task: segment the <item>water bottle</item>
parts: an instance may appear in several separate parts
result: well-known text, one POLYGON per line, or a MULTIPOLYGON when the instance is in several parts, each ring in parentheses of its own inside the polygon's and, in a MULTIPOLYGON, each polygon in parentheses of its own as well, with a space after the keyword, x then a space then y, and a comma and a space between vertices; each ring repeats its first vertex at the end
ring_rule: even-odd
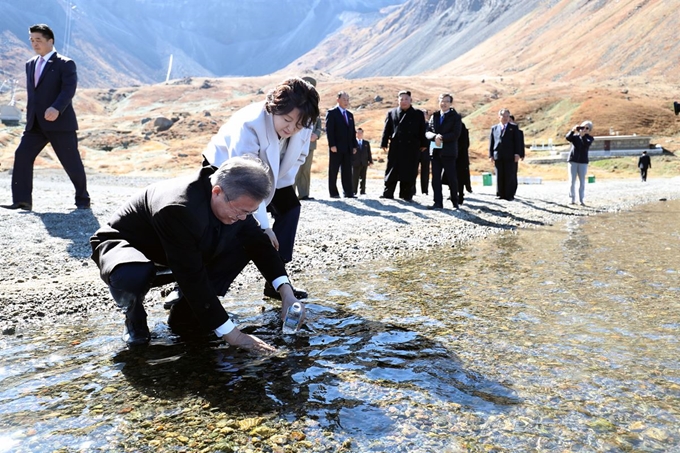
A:
POLYGON ((300 302, 296 302, 290 306, 287 312, 284 320, 282 329, 283 333, 288 335, 296 333, 299 328, 302 317, 302 306, 300 302))

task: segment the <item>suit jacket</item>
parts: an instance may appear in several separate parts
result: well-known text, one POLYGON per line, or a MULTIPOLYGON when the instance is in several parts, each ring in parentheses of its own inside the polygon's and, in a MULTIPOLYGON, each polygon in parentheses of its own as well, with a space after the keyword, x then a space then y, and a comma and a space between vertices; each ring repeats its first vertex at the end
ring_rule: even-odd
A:
POLYGON ((440 111, 436 111, 431 117, 427 129, 426 136, 428 140, 434 141, 436 135, 441 134, 443 138, 443 147, 439 150, 435 149, 435 153, 439 153, 444 157, 451 157, 456 158, 458 155, 458 143, 461 132, 462 124, 462 117, 453 109, 451 109, 443 115, 443 119, 440 111))
POLYGON ((643 169, 651 168, 651 159, 649 155, 642 155, 639 157, 638 164, 638 168, 643 169))
POLYGON ((26 131, 34 127, 34 122, 38 121, 40 128, 45 131, 75 131, 79 128, 72 104, 72 100, 75 94, 77 86, 77 74, 75 62, 54 52, 45 63, 37 86, 35 85, 34 74, 39 56, 37 55, 26 63, 27 97, 26 131), (55 121, 47 121, 44 117, 44 113, 49 107, 53 107, 61 113, 55 121))
MULTIPOLYGON (((309 151, 310 138, 312 129, 305 128, 288 139, 288 143, 282 159, 279 138, 273 123, 273 115, 267 113, 264 107, 264 101, 247 106, 236 112, 211 140, 204 152, 204 156, 210 164, 218 167, 231 157, 249 154, 257 157, 269 166, 274 189, 279 189, 293 185, 299 168, 304 163, 309 151)), ((269 219, 265 208, 272 200, 274 191, 263 202, 254 216, 260 223, 263 228, 269 228, 269 219)))
POLYGON ((504 132, 501 123, 495 125, 491 128, 489 150, 489 157, 495 160, 514 160, 514 154, 524 158, 523 136, 516 124, 511 123, 507 123, 504 132))
POLYGON ((370 145, 370 142, 364 139, 363 138, 361 146, 357 145, 357 153, 352 156, 352 166, 360 166, 367 167, 369 163, 373 163, 370 145))
POLYGON ((283 263, 267 236, 251 216, 230 225, 223 224, 215 217, 210 206, 212 184, 209 179, 216 169, 206 165, 194 176, 166 180, 153 184, 131 199, 114 213, 107 225, 100 228, 91 238, 92 258, 100 268, 102 278, 107 284, 111 273, 118 264, 137 262, 153 262, 170 268, 180 288, 196 315, 208 329, 214 329, 227 322, 228 316, 210 282, 207 270, 213 259, 231 249, 242 246, 269 282, 286 274, 283 263))
POLYGON ((348 120, 347 124, 338 105, 328 111, 326 115, 326 130, 329 148, 335 146, 338 153, 347 153, 352 154, 354 149, 357 148, 355 124, 353 114, 348 110, 346 110, 348 120))
POLYGON ((401 153, 412 154, 417 159, 419 155, 417 153, 420 149, 428 146, 428 142, 425 136, 426 129, 426 125, 422 111, 414 109, 411 105, 404 113, 403 117, 400 120, 401 109, 397 108, 390 110, 386 117, 381 142, 381 148, 389 148, 389 154, 401 153))

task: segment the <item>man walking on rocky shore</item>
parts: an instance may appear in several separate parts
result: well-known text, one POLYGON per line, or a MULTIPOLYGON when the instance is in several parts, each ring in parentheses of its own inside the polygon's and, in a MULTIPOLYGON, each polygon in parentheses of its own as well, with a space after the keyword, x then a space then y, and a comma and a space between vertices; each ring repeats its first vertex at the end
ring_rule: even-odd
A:
POLYGON ((387 154, 387 163, 384 181, 384 189, 381 198, 390 199, 394 198, 397 183, 399 183, 399 197, 408 202, 412 201, 420 156, 427 148, 428 144, 425 136, 426 125, 423 113, 413 108, 411 104, 411 91, 402 90, 398 94, 398 107, 391 110, 387 113, 381 141, 381 147, 387 154))
POLYGON ((87 190, 86 175, 79 151, 77 133, 78 125, 72 102, 77 86, 76 64, 70 59, 58 54, 54 48, 54 33, 46 24, 37 24, 29 28, 31 45, 37 55, 26 63, 27 89, 27 101, 26 128, 15 154, 12 177, 12 204, 1 206, 5 209, 32 210, 33 166, 36 158, 49 142, 75 188, 75 206, 80 209, 90 209, 90 198, 87 190))

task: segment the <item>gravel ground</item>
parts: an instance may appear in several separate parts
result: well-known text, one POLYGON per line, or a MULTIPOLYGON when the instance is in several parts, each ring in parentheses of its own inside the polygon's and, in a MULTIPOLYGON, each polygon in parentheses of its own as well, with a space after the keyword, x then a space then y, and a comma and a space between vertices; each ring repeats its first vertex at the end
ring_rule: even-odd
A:
MULTIPOLYGON (((329 199, 324 180, 313 180, 311 193, 317 200, 304 202, 294 260, 287 268, 297 283, 304 287, 304 276, 311 272, 331 272, 377 260, 386 260, 441 246, 449 247, 483 239, 503 231, 537 227, 558 222, 569 216, 581 216, 629 209, 635 205, 659 200, 680 198, 680 177, 671 179, 649 179, 646 184, 635 180, 600 181, 586 186, 586 207, 569 205, 567 182, 550 182, 538 185, 520 185, 515 202, 495 200, 495 187, 476 185, 460 211, 453 211, 449 201, 444 211, 430 211, 431 196, 417 195, 414 203, 378 199, 382 189, 382 180, 369 180, 367 195, 356 199, 329 199)), ((106 287, 99 277, 97 268, 90 259, 89 236, 132 194, 155 179, 89 175, 89 190, 93 201, 92 210, 75 210, 73 204, 73 188, 62 170, 36 170, 34 181, 34 212, 0 210, 0 327, 4 335, 19 334, 23 329, 66 317, 76 320, 90 313, 115 311, 115 307, 106 287)), ((253 266, 249 266, 233 287, 234 291, 262 286, 261 278, 253 266)), ((0 204, 11 203, 10 174, 4 171, 0 176, 0 204)), ((160 299, 162 292, 150 296, 160 299)))

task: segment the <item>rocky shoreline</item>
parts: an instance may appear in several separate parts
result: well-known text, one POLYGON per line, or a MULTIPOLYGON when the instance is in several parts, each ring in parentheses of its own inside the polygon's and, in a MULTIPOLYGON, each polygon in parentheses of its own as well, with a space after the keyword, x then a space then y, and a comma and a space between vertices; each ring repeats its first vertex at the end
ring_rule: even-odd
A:
MULTIPOLYGON (((414 203, 380 199, 382 180, 370 180, 367 189, 368 195, 355 199, 329 199, 324 179, 313 179, 311 194, 317 199, 304 202, 293 262, 288 265, 289 272, 301 286, 305 286, 305 275, 311 273, 329 273, 378 260, 388 260, 437 247, 450 247, 472 242, 505 231, 553 224, 569 217, 627 210, 638 204, 680 198, 680 177, 669 179, 650 179, 644 184, 635 179, 597 182, 586 187, 586 206, 569 205, 567 182, 549 182, 537 185, 520 185, 516 200, 512 202, 494 199, 494 187, 475 185, 460 211, 453 211, 448 201, 445 210, 430 211, 426 208, 433 203, 431 196, 417 194, 414 203)), ((157 179, 149 178, 88 175, 89 190, 93 201, 92 210, 75 210, 73 204, 73 189, 65 174, 58 170, 35 170, 33 212, 0 210, 0 328, 5 335, 20 334, 22 330, 56 321, 77 320, 92 313, 113 312, 115 307, 94 263, 90 259, 89 236, 133 193, 157 179)), ((233 291, 261 291, 261 279, 253 265, 233 285, 233 291)), ((10 175, 4 171, 0 176, 0 199, 3 204, 11 201, 10 175)), ((159 292, 151 296, 158 299, 163 295, 159 292)))

